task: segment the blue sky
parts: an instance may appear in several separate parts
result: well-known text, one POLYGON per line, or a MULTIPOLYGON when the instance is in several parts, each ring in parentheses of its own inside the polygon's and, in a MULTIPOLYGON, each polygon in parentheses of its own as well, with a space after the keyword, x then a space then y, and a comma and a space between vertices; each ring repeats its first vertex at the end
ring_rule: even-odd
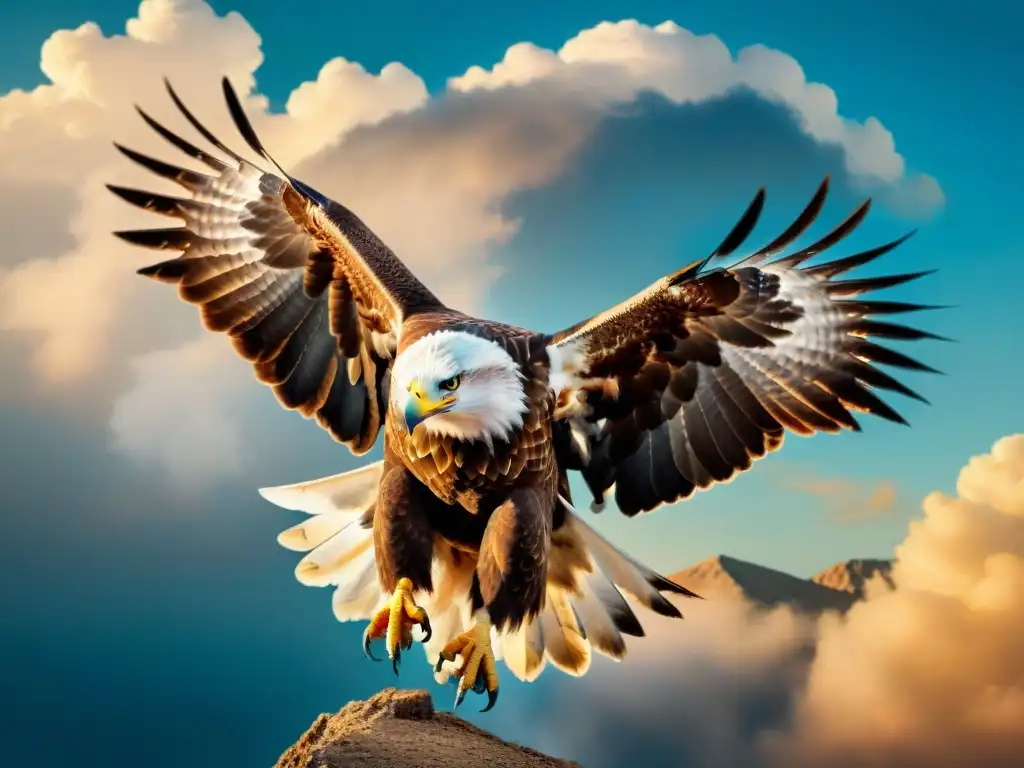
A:
MULTIPOLYGON (((313 13, 294 14, 294 5, 264 2, 212 3, 217 13, 238 10, 263 38, 258 87, 278 109, 292 89, 335 55, 359 62, 372 72, 397 59, 419 75, 433 94, 474 63, 489 68, 517 41, 552 48, 602 20, 674 21, 698 34, 714 33, 733 51, 758 42, 797 58, 809 78, 835 89, 842 115, 860 122, 874 114, 892 133, 910 171, 930 174, 941 184, 946 204, 923 221, 910 221, 878 205, 849 247, 887 241, 916 225, 919 234, 884 259, 878 271, 940 268, 939 273, 884 297, 957 307, 912 318, 916 324, 957 339, 957 344, 918 343, 910 353, 949 374, 906 377, 933 405, 901 407, 913 429, 865 418, 859 435, 790 440, 782 452, 730 485, 640 520, 626 521, 609 511, 597 521, 603 532, 656 567, 669 572, 720 551, 803 575, 853 556, 890 556, 928 490, 953 488, 957 468, 1000 436, 1020 430, 1019 382, 1024 370, 1015 281, 1024 242, 1019 225, 1024 158, 1020 143, 1022 69, 1017 37, 1024 21, 1021 4, 899 1, 848 4, 786 1, 757 12, 750 3, 585 2, 457 5, 436 3, 323 4, 313 13), (879 518, 840 526, 828 516, 825 500, 786 487, 793 478, 841 478, 864 486, 893 481, 900 492, 893 510, 879 518)), ((329 474, 357 463, 250 382, 262 408, 251 468, 196 495, 178 495, 155 470, 140 468, 110 450, 108 430, 61 417, 58 404, 0 399, 0 434, 19 436, 0 445, 9 504, 1 524, 0 657, 22 660, 10 679, 21 704, 4 739, 34 730, 60 700, 89 726, 69 733, 68 755, 136 749, 122 729, 169 741, 165 765, 181 765, 195 745, 170 738, 174 732, 203 733, 221 754, 267 763, 317 714, 389 683, 379 669, 367 670, 355 648, 360 627, 334 623, 325 593, 300 587, 292 580, 293 556, 276 548, 273 536, 289 522, 254 495, 255 486, 329 474), (315 662, 322 655, 344 653, 345 666, 315 662)), ((517 235, 490 255, 506 272, 489 291, 484 308, 497 318, 542 328, 558 327, 600 310, 710 249, 741 212, 758 184, 770 182, 762 241, 802 207, 825 169, 837 175, 837 192, 811 236, 847 215, 857 197, 844 181, 842 158, 792 131, 787 115, 739 93, 691 120, 685 110, 645 96, 627 118, 605 120, 566 169, 540 188, 521 190, 502 201, 504 212, 523 221, 517 235), (744 143, 733 155, 765 163, 770 180, 741 174, 724 178, 697 162, 725 125, 735 127, 744 143), (787 151, 812 159, 797 168, 786 165, 787 151), (527 276, 546 266, 544 280, 527 276)), ((0 93, 42 84, 38 48, 53 31, 94 19, 106 34, 120 33, 138 3, 114 0, 96 5, 69 1, 18 5, 0 15, 0 93)), ((512 685, 504 708, 527 707, 563 680, 546 678, 532 688, 512 685)), ((431 685, 424 665, 408 664, 402 684, 431 685)))

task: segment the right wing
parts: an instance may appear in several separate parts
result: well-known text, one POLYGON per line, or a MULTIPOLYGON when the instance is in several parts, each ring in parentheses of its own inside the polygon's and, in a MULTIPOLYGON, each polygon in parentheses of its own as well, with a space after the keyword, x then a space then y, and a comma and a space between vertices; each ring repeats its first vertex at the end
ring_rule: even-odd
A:
POLYGON ((563 466, 581 471, 599 507, 612 487, 619 510, 632 516, 687 497, 750 469, 753 461, 781 447, 786 430, 803 435, 861 429, 852 412, 866 412, 903 424, 903 418, 873 391, 881 388, 920 400, 924 399, 875 364, 925 371, 934 370, 871 339, 941 338, 927 332, 875 318, 929 308, 921 305, 858 298, 864 293, 908 282, 928 273, 899 274, 837 281, 835 277, 870 262, 903 243, 909 235, 869 250, 808 267, 803 263, 832 247, 852 232, 869 211, 867 202, 829 233, 807 247, 768 262, 803 234, 821 210, 828 188, 827 178, 797 220, 772 242, 728 268, 704 269, 712 259, 731 256, 751 232, 763 207, 764 191, 760 191, 738 224, 712 255, 665 277, 622 304, 553 336, 547 351, 552 364, 552 385, 559 398, 556 416, 567 427, 558 448, 563 466))
POLYGON ((108 185, 109 190, 135 206, 184 221, 180 227, 118 232, 114 234, 137 246, 182 252, 174 258, 139 270, 140 274, 177 285, 181 299, 199 306, 206 329, 229 334, 238 353, 252 364, 259 381, 271 386, 281 405, 317 422, 358 456, 373 447, 386 413, 389 368, 404 318, 415 312, 443 306, 353 212, 285 173, 264 150, 226 77, 223 92, 237 127, 251 148, 280 171, 280 176, 262 170, 226 147, 191 114, 166 82, 169 95, 182 114, 203 137, 232 160, 227 163, 172 133, 139 109, 144 120, 170 144, 214 170, 210 175, 176 167, 117 145, 126 157, 191 192, 190 198, 170 197, 150 192, 108 185))

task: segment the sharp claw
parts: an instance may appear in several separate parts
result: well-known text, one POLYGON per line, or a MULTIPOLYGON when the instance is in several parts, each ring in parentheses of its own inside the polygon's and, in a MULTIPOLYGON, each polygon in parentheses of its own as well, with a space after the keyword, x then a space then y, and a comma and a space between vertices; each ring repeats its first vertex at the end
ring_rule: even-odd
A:
POLYGON ((421 628, 424 634, 422 642, 426 643, 430 641, 432 636, 432 629, 430 623, 429 618, 425 615, 421 623, 421 628))
POLYGON ((370 627, 368 627, 364 632, 363 639, 363 646, 364 654, 371 660, 377 662, 382 660, 374 656, 371 650, 371 645, 370 627))
POLYGON ((454 709, 458 709, 458 708, 462 703, 464 699, 466 692, 464 688, 460 688, 457 694, 455 702, 454 709))
POLYGON ((392 661, 393 661, 393 670, 395 675, 398 676, 399 674, 399 663, 401 655, 401 649, 399 646, 395 651, 392 661))
POLYGON ((443 655, 439 655, 439 656, 434 668, 436 672, 442 672, 443 663, 445 659, 443 655))
POLYGON ((496 703, 498 699, 498 689, 488 690, 488 702, 486 706, 479 712, 483 713, 487 712, 493 708, 496 703))

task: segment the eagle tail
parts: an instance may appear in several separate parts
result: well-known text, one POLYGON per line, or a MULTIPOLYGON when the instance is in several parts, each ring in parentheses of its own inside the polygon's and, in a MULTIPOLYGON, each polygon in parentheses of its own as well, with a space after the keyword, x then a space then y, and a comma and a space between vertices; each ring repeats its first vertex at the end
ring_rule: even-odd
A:
MULTIPOLYGON (((548 662, 569 674, 580 677, 589 669, 594 651, 618 661, 626 655, 625 636, 644 636, 644 630, 626 597, 664 616, 682 618, 680 611, 663 593, 697 597, 693 592, 660 575, 619 550, 585 522, 566 501, 565 522, 553 534, 544 605, 540 613, 514 631, 492 632, 492 646, 496 654, 520 680, 535 681, 548 662)), ((375 499, 384 463, 378 462, 354 471, 302 483, 259 489, 262 497, 281 507, 306 513, 309 517, 278 535, 280 545, 305 554, 295 570, 297 580, 308 586, 335 586, 332 605, 336 617, 342 621, 370 619, 387 598, 377 576, 372 528, 375 499)), ((455 557, 448 547, 439 547, 434 559, 434 593, 416 596, 432 620, 433 637, 423 650, 432 664, 446 641, 473 622, 469 594, 475 563, 471 558, 455 557)))
MULTIPOLYGON (((278 543, 291 550, 306 553, 295 569, 297 581, 308 586, 335 586, 331 606, 338 621, 370 620, 387 598, 377 576, 372 526, 375 501, 384 463, 379 461, 353 471, 295 484, 260 489, 258 493, 277 506, 306 513, 309 517, 279 534, 278 543)), ((433 637, 423 646, 432 667, 444 644, 460 631, 471 615, 469 596, 474 562, 466 558, 454 561, 449 548, 439 547, 434 562, 433 582, 437 588, 430 594, 416 594, 417 603, 426 610, 433 628, 433 637)))
POLYGON ((332 605, 336 617, 342 621, 371 618, 375 610, 385 597, 377 576, 373 543, 373 509, 384 463, 379 461, 353 471, 301 483, 260 489, 259 493, 267 500, 283 508, 306 513, 309 517, 279 534, 278 542, 287 549, 306 553, 296 566, 295 574, 298 581, 309 586, 335 586, 332 605))
POLYGON ((663 616, 683 618, 678 609, 663 593, 693 597, 697 595, 645 566, 619 550, 585 522, 567 501, 562 500, 568 510, 564 524, 554 532, 549 562, 545 604, 539 615, 513 632, 505 632, 501 638, 502 654, 509 669, 521 680, 534 681, 549 662, 569 675, 580 676, 589 670, 593 650, 616 661, 625 657, 627 649, 624 636, 642 637, 645 631, 625 596, 663 616))

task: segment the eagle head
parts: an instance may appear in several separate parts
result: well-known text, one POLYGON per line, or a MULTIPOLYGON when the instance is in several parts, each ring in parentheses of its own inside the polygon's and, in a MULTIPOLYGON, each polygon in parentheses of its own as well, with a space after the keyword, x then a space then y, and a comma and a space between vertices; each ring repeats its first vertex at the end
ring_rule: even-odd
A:
POLYGON ((440 330, 419 339, 399 354, 393 367, 391 387, 392 412, 403 421, 410 434, 419 427, 435 434, 466 441, 481 440, 491 445, 495 439, 506 439, 523 426, 523 416, 528 410, 520 367, 504 348, 491 340, 462 331, 440 330))

